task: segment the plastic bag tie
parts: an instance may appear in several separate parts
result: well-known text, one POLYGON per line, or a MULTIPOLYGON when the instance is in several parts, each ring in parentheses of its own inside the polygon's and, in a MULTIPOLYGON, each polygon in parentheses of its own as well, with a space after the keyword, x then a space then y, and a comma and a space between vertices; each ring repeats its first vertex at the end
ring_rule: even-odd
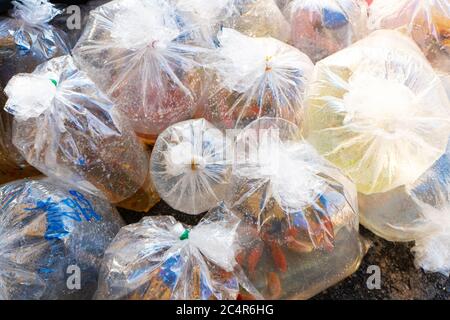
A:
POLYGON ((187 240, 189 237, 190 230, 189 229, 185 229, 181 235, 180 235, 179 239, 182 240, 187 240))

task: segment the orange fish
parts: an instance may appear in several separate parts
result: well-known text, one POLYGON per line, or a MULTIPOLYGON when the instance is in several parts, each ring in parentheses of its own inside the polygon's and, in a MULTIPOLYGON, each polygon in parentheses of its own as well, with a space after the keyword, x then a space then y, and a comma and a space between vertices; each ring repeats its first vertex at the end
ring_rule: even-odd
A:
POLYGON ((285 256, 281 248, 276 242, 272 241, 268 243, 271 253, 276 266, 281 272, 286 272, 287 270, 287 261, 285 256))
POLYGON ((258 245, 253 248, 250 252, 247 259, 247 267, 250 274, 253 275, 255 271, 263 252, 263 247, 262 243, 258 243, 258 245))
POLYGON ((270 298, 273 299, 277 299, 281 296, 282 292, 281 282, 279 276, 274 272, 269 272, 267 278, 267 284, 270 294, 270 298))

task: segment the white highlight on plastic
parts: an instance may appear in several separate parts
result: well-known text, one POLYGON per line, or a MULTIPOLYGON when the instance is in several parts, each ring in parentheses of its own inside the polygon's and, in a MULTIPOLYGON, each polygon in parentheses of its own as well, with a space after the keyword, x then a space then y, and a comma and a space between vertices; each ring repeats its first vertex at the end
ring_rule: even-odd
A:
POLYGON ((56 9, 53 4, 46 0, 22 0, 20 1, 14 1, 12 2, 14 6, 13 16, 31 25, 42 25, 47 23, 53 19, 56 15, 60 13, 60 10, 56 9))
POLYGON ((52 106, 52 102, 57 92, 57 88, 50 78, 43 77, 30 74, 18 74, 11 79, 4 90, 9 99, 8 100, 5 105, 5 110, 13 115, 20 120, 25 120, 36 117, 40 115, 52 106))
POLYGON ((124 0, 123 9, 115 14, 111 32, 111 37, 117 40, 121 47, 129 49, 137 49, 145 47, 156 49, 160 48, 164 49, 170 42, 181 33, 176 23, 173 9, 165 1, 153 0, 146 1, 136 0, 124 0), (138 6, 139 10, 135 10, 138 6))

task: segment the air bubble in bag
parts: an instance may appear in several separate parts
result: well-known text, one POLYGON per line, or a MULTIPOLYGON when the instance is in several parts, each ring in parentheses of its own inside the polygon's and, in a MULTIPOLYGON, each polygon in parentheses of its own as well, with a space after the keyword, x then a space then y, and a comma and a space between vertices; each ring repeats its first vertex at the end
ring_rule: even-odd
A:
POLYGON ((414 183, 445 151, 450 131, 450 114, 449 101, 440 78, 433 70, 415 43, 408 37, 394 30, 379 30, 348 48, 341 51, 317 63, 312 79, 307 89, 305 125, 307 138, 316 148, 323 155, 354 180, 360 193, 367 194, 385 192, 401 186, 414 183))
MULTIPOLYGON (((358 212, 355 186, 338 170, 317 154, 314 148, 300 138, 298 126, 281 119, 262 118, 253 122, 237 136, 235 149, 236 157, 227 204, 242 221, 237 231, 239 250, 236 260, 244 270, 245 275, 264 298, 273 299, 307 299, 335 284, 357 270, 366 249, 358 233, 358 212)), ((248 298, 247 294, 243 291, 242 298, 248 298)))
POLYGON ((147 143, 154 143, 158 134, 172 124, 192 117, 196 107, 197 99, 201 96, 204 76, 201 65, 196 61, 198 56, 204 53, 203 41, 194 37, 194 33, 175 9, 174 5, 164 0, 121 0, 109 2, 91 11, 87 26, 74 50, 75 60, 82 70, 86 71, 96 84, 114 100, 118 108, 130 121, 136 133, 147 143))
POLYGON ((450 4, 448 0, 374 0, 370 8, 369 15, 369 28, 373 30, 378 29, 397 29, 412 37, 435 68, 450 74, 450 4))
POLYGON ((51 20, 62 12, 57 9, 48 0, 19 0, 11 2, 14 6, 11 18, 0 18, 0 84, 4 87, 13 75, 22 72, 32 72, 37 65, 52 58, 69 53, 69 47, 67 44, 67 36, 63 31, 56 28, 51 25, 51 20))
POLYGON ((284 11, 286 16, 291 24, 291 40, 294 46, 298 48, 309 56, 314 63, 348 46, 366 35, 367 11, 367 4, 362 0, 294 0, 288 4, 284 11))
POLYGON ((207 211, 215 206, 224 198, 228 185, 231 172, 231 164, 229 160, 231 144, 227 136, 204 119, 195 119, 178 123, 166 129, 158 138, 152 152, 150 170, 152 180, 159 195, 166 202, 174 209, 190 214, 197 214, 207 211))
MULTIPOLYGON (((85 73, 76 68, 70 56, 61 56, 38 66, 32 74, 18 74, 12 78, 5 89, 8 99, 5 109, 14 116, 13 142, 27 162, 48 176, 59 179, 80 189, 106 198, 114 204, 130 198, 142 188, 149 175, 148 155, 125 119, 115 111, 114 105, 97 87, 85 73)), ((148 189, 146 195, 151 199, 158 197, 148 189)))
POLYGON ((300 125, 303 114, 303 96, 307 81, 310 77, 314 66, 310 59, 297 49, 273 38, 255 38, 244 35, 232 29, 224 28, 218 36, 219 46, 208 57, 209 61, 205 64, 213 75, 208 94, 199 108, 197 115, 203 117, 221 129, 236 128, 242 128, 255 119, 266 116, 283 118, 300 125))
POLYGON ((145 217, 138 223, 123 227, 107 250, 102 265, 99 281, 99 286, 95 296, 97 299, 166 300, 231 300, 236 299, 239 291, 239 281, 234 271, 236 265, 235 258, 236 246, 235 239, 236 229, 240 220, 223 206, 219 206, 210 212, 194 227, 188 227, 178 222, 171 216, 159 216, 145 217))
POLYGON ((66 187, 59 183, 47 178, 32 180, 21 180, 0 186, 0 299, 24 300, 33 299, 91 299, 97 287, 97 280, 102 257, 107 247, 123 224, 119 214, 108 202, 66 187), (72 282, 67 278, 72 275, 72 282))

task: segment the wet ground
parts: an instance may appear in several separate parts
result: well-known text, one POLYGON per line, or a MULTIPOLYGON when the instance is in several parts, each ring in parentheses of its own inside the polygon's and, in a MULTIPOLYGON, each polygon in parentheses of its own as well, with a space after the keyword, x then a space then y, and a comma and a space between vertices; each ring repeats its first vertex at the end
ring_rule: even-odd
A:
MULTIPOLYGON (((413 256, 410 251, 412 243, 394 243, 383 240, 370 232, 362 228, 361 232, 364 237, 373 242, 358 271, 348 278, 318 295, 313 299, 429 299, 450 300, 450 279, 440 274, 425 273, 421 270, 416 269, 413 262, 413 256), (369 289, 367 285, 368 278, 373 274, 369 266, 379 266, 380 274, 380 289, 369 289)), ((177 212, 162 201, 150 210, 149 215, 172 215, 179 221, 191 225, 196 225, 203 215, 193 216, 177 212)), ((133 223, 139 221, 143 215, 141 214, 124 210, 120 210, 127 223, 133 223)))

